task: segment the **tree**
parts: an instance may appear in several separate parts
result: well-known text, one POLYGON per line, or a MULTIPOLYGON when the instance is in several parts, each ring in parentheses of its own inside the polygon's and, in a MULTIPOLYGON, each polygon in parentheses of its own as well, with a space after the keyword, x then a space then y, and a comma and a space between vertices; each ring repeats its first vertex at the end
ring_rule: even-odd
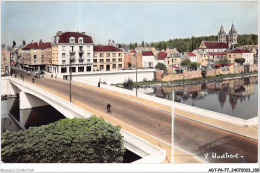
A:
POLYGON ((189 67, 191 65, 191 61, 189 59, 185 59, 181 62, 181 66, 184 66, 189 67))
POLYGON ((204 79, 207 75, 207 70, 202 70, 201 73, 201 74, 204 79))
POLYGON ((190 65, 190 67, 191 67, 197 70, 197 69, 200 65, 200 63, 194 62, 193 61, 190 65))
POLYGON ((119 43, 118 48, 122 48, 122 45, 120 44, 119 43))
POLYGON ((156 63, 158 64, 154 67, 159 70, 163 70, 165 75, 167 73, 167 69, 165 64, 158 62, 160 63, 156 63))
POLYGON ((131 62, 126 63, 128 64, 128 68, 131 68, 132 64, 131 62))
POLYGON ((226 58, 222 60, 217 61, 219 62, 217 63, 228 63, 230 61, 226 58))
POLYGON ((131 49, 135 49, 135 46, 134 45, 130 43, 129 48, 131 49))
POLYGON ((13 43, 12 47, 15 47, 16 46, 16 42, 14 40, 13 43))
POLYGON ((142 41, 142 47, 145 47, 144 41, 142 41))
POLYGON ((245 59, 243 58, 238 58, 234 60, 236 62, 240 64, 241 66, 245 61, 245 59))
POLYGON ((23 46, 27 44, 26 43, 24 39, 23 42, 23 46))
POLYGON ((123 138, 120 132, 120 126, 114 126, 102 119, 95 116, 85 119, 80 118, 68 119, 63 119, 50 124, 37 127, 31 127, 26 130, 21 130, 16 132, 10 131, 3 132, 1 145, 2 161, 6 163, 115 163, 113 162, 119 163, 123 161, 123 157, 125 150, 123 146, 123 138))

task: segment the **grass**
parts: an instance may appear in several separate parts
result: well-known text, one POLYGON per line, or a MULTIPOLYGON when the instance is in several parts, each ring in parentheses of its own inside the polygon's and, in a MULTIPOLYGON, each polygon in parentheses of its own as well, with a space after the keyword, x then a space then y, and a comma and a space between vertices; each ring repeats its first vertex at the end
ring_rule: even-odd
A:
MULTIPOLYGON (((256 74, 259 72, 255 71, 257 72, 252 72, 237 74, 230 74, 224 75, 212 76, 204 78, 185 79, 181 80, 169 81, 147 81, 133 82, 134 87, 136 85, 140 86, 147 85, 161 84, 165 83, 170 84, 185 84, 196 83, 203 82, 216 81, 221 80, 225 78, 243 77, 244 76, 256 74)), ((117 83, 119 84, 113 84, 118 87, 124 85, 121 83, 117 83)))

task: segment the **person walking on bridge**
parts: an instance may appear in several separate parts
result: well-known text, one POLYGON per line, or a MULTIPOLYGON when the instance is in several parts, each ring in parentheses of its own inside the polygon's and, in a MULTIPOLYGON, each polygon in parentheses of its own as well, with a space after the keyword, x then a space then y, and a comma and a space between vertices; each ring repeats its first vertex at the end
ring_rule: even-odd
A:
POLYGON ((32 79, 33 84, 35 79, 33 78, 32 78, 32 79))
POLYGON ((111 112, 111 106, 109 102, 107 105, 107 112, 111 112))

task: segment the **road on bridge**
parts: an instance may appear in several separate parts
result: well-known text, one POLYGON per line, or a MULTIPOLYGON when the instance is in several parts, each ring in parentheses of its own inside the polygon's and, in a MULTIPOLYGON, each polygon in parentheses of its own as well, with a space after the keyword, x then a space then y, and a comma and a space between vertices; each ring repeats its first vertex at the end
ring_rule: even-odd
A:
MULTIPOLYGON (((245 162, 248 163, 257 162, 257 155, 258 151, 257 149, 258 141, 232 133, 197 122, 180 117, 176 117, 174 127, 174 136, 175 145, 198 156, 203 159, 205 159, 207 154, 207 162, 215 162, 230 163, 237 162, 241 163, 245 162), (211 156, 221 155, 227 153, 230 157, 231 153, 239 158, 229 158, 215 159, 211 156)), ((100 111, 106 113, 106 106, 109 102, 112 106, 110 115, 132 126, 156 137, 169 143, 171 143, 171 115, 168 113, 142 104, 127 100, 111 94, 99 92, 99 91, 78 86, 72 84, 72 98, 80 101, 80 102, 100 111)), ((69 96, 69 82, 55 79, 36 78, 35 83, 39 85, 64 95, 69 96)), ((25 81, 31 82, 32 76, 30 75, 25 75, 25 81)), ((21 72, 15 71, 13 73, 19 73, 21 72)))

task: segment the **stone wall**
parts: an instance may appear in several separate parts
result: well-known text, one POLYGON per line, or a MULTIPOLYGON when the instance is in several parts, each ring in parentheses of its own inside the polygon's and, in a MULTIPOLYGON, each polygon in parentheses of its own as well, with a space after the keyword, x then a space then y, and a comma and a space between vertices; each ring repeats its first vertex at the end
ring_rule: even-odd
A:
POLYGON ((210 76, 215 76, 216 74, 216 70, 214 69, 210 70, 208 70, 207 73, 207 77, 210 76))
POLYGON ((160 81, 162 80, 163 76, 163 70, 156 70, 155 79, 155 80, 160 81))
POLYGON ((187 79, 200 78, 202 77, 201 72, 201 70, 196 70, 198 71, 188 71, 187 74, 187 79))
POLYGON ((167 68, 167 73, 169 74, 173 74, 173 68, 167 68))
POLYGON ((258 65, 256 64, 252 65, 251 65, 249 69, 250 72, 258 71, 258 65))
POLYGON ((233 73, 239 74, 240 73, 244 73, 244 66, 243 65, 241 66, 235 66, 234 70, 236 71, 233 73))

